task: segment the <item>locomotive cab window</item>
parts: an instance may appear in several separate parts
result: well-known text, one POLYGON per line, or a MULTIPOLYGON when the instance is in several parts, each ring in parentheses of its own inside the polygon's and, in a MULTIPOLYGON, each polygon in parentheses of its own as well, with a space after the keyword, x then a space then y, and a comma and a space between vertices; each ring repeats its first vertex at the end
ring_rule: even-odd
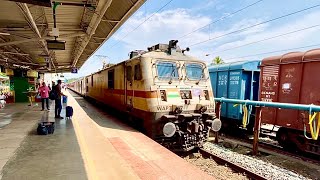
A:
POLYGON ((157 74, 159 79, 178 79, 179 75, 178 76, 178 71, 177 64, 173 62, 158 62, 156 66, 157 70, 157 74))
POLYGON ((132 67, 130 66, 126 66, 126 77, 127 81, 132 81, 132 67))
POLYGON ((108 73, 108 89, 114 89, 114 70, 109 70, 108 73))
POLYGON ((138 64, 134 66, 134 80, 141 80, 142 78, 142 74, 140 64, 138 64))
POLYGON ((203 67, 201 64, 186 64, 186 75, 188 79, 193 80, 199 80, 204 78, 204 74, 203 67))

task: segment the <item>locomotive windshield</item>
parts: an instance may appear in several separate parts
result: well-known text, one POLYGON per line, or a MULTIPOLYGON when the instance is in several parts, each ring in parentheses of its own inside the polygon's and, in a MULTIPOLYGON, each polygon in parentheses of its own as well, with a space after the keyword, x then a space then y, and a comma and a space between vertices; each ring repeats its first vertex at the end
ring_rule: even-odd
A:
POLYGON ((188 79, 193 80, 199 80, 203 78, 204 76, 203 68, 201 64, 186 64, 186 75, 188 79))
POLYGON ((161 79, 178 79, 179 75, 178 76, 178 71, 176 63, 172 62, 158 62, 157 65, 157 70, 158 78, 161 79))

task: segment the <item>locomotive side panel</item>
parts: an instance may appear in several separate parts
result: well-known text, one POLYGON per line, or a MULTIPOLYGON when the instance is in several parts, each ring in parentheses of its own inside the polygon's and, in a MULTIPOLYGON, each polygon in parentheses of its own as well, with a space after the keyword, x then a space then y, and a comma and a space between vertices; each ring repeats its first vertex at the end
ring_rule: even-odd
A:
MULTIPOLYGON (((149 108, 146 101, 148 98, 152 98, 154 97, 154 93, 149 90, 151 89, 146 89, 146 85, 148 81, 148 77, 150 76, 148 69, 145 64, 151 63, 146 60, 147 59, 136 58, 126 62, 125 67, 126 71, 125 80, 125 88, 126 90, 123 95, 125 99, 124 99, 127 109, 133 116, 138 117, 140 116, 140 111, 149 111, 149 108)), ((147 119, 144 117, 140 119, 147 119)))

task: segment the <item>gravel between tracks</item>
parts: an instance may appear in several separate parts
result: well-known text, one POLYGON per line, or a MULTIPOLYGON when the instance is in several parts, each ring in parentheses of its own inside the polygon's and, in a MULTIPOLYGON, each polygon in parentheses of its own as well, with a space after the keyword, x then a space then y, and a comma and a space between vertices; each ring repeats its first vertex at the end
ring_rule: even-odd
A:
POLYGON ((307 179, 307 178, 303 176, 288 170, 281 168, 270 163, 259 160, 249 156, 247 156, 233 152, 225 148, 209 142, 204 144, 204 149, 208 151, 210 151, 209 152, 229 161, 239 165, 255 173, 259 174, 267 179, 280 180, 296 180, 307 179))
POLYGON ((244 180, 248 179, 245 175, 238 173, 233 172, 229 167, 224 166, 217 164, 214 160, 205 158, 202 157, 200 153, 194 153, 184 158, 187 161, 192 164, 196 166, 203 171, 212 176, 216 179, 227 180, 244 180))

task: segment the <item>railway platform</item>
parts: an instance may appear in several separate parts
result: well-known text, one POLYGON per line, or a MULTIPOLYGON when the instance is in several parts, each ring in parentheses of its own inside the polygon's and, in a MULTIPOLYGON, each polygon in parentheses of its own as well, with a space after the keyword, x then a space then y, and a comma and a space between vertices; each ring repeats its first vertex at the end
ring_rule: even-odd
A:
MULTIPOLYGON (((68 105, 72 106, 74 110, 74 115, 72 120, 56 120, 56 129, 53 135, 41 136, 35 134, 36 124, 42 118, 54 119, 53 114, 53 103, 50 112, 40 113, 40 107, 33 119, 27 122, 29 128, 24 129, 27 135, 26 137, 20 140, 23 141, 18 149, 14 151, 14 155, 7 159, 8 161, 2 169, 2 180, 13 179, 121 179, 184 179, 212 179, 215 177, 210 176, 155 142, 143 134, 128 126, 106 112, 90 103, 72 92, 67 92, 68 96, 68 105)), ((11 124, 0 130, 0 133, 14 124, 14 120, 11 124)), ((21 122, 26 120, 21 117, 21 122)))
POLYGON ((1 176, 1 171, 4 166, 7 162, 14 154, 19 147, 23 140, 28 136, 29 132, 33 129, 35 125, 42 117, 44 112, 40 111, 40 109, 36 106, 31 107, 26 103, 16 103, 14 104, 7 104, 5 107, 0 109, 0 178, 1 176))

